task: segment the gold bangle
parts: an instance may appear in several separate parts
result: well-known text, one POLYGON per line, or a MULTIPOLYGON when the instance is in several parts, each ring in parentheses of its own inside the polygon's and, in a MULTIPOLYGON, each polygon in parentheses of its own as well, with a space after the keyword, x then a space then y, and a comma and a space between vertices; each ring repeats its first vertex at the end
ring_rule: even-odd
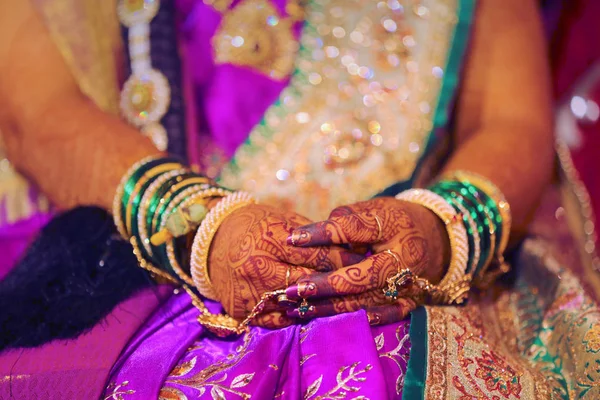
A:
POLYGON ((126 183, 135 172, 145 164, 160 158, 162 157, 158 155, 145 157, 131 166, 122 177, 113 198, 112 210, 114 222, 120 235, 125 239, 129 239, 121 216, 121 204, 126 183))
POLYGON ((133 216, 130 214, 132 213, 133 201, 138 194, 142 187, 151 179, 165 172, 181 168, 184 167, 178 163, 165 163, 154 167, 142 175, 142 176, 136 183, 130 195, 128 203, 126 208, 125 221, 125 225, 126 231, 129 236, 131 235, 131 227, 133 216))
POLYGON ((153 254, 147 232, 147 214, 152 196, 170 179, 184 174, 189 171, 186 169, 180 169, 176 170, 170 171, 160 176, 155 180, 152 183, 145 191, 140 202, 140 206, 138 210, 137 217, 138 236, 140 237, 141 244, 146 251, 148 255, 152 256, 153 254))
POLYGON ((469 257, 469 247, 467 233, 463 223, 459 219, 459 215, 453 207, 444 199, 440 196, 428 190, 420 189, 411 189, 401 193, 396 196, 397 199, 406 201, 418 204, 430 210, 444 222, 450 243, 451 257, 447 272, 439 284, 435 287, 442 296, 436 296, 441 302, 461 304, 466 298, 469 290, 468 284, 471 278, 466 273, 469 257))
POLYGON ((192 287, 195 286, 194 282, 191 277, 187 274, 185 272, 179 263, 176 257, 175 252, 174 244, 172 239, 166 243, 166 249, 167 257, 171 266, 173 270, 181 280, 192 287))
POLYGON ((186 207, 192 204, 199 204, 201 199, 203 200, 215 197, 224 197, 231 193, 221 188, 203 188, 204 185, 195 185, 189 188, 188 188, 175 197, 170 203, 168 207, 163 214, 164 216, 162 221, 160 227, 153 228, 154 233, 150 239, 150 243, 154 246, 158 246, 163 244, 175 236, 166 226, 170 216, 174 213, 175 207, 179 208, 186 207))
MULTIPOLYGON (((172 195, 178 190, 184 186, 193 184, 197 187, 197 185, 202 185, 201 188, 205 189, 209 187, 208 185, 210 182, 208 178, 200 177, 192 177, 184 180, 172 186, 169 190, 160 200, 161 205, 171 200, 172 195)), ((155 229, 160 215, 155 212, 152 221, 151 226, 152 232, 156 233, 155 229)))
POLYGON ((256 202, 251 195, 245 192, 235 192, 222 200, 214 207, 210 211, 201 224, 195 236, 192 247, 191 262, 191 275, 197 289, 201 295, 216 301, 218 297, 213 287, 209 276, 208 265, 209 250, 213 239, 221 223, 231 214, 239 209, 256 202))

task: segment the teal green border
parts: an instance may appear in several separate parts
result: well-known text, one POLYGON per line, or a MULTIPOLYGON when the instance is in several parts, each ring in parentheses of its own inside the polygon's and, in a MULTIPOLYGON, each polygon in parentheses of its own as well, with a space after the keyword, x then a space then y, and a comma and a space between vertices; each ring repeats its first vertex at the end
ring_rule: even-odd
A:
POLYGON ((420 399, 424 398, 426 371, 427 362, 426 357, 428 352, 427 345, 427 312, 425 307, 420 307, 411 313, 411 320, 409 333, 411 342, 411 346, 410 355, 405 376, 402 399, 420 399))
MULTIPOLYGON (((476 6, 476 0, 458 0, 458 20, 450 47, 439 99, 433 119, 433 127, 428 139, 424 153, 409 181, 400 183, 389 188, 384 191, 395 190, 394 194, 401 191, 401 186, 410 187, 427 154, 437 144, 438 138, 435 132, 448 123, 451 106, 454 100, 459 81, 462 64, 466 50, 476 6)), ((410 331, 411 350, 406 372, 402 399, 425 399, 425 394, 428 348, 427 311, 423 306, 412 312, 410 331)))
POLYGON ((443 79, 437 106, 434 112, 432 129, 428 137, 425 149, 420 158, 412 175, 408 180, 399 182, 387 188, 377 196, 393 196, 402 191, 412 187, 419 170, 430 152, 439 142, 440 136, 435 133, 447 125, 454 100, 456 96, 456 91, 459 83, 463 61, 470 35, 470 30, 476 7, 476 0, 458 0, 458 8, 457 13, 458 21, 454 30, 453 40, 450 46, 443 79))

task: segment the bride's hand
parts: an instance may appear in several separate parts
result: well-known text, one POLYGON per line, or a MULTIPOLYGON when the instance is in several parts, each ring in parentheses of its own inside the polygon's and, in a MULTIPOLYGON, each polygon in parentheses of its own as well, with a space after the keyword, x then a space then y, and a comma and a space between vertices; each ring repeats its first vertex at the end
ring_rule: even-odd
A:
MULTIPOLYGON (((443 277, 449 254, 449 246, 447 233, 442 221, 429 210, 416 204, 384 197, 337 208, 331 214, 329 219, 295 229, 287 242, 301 248, 347 244, 370 245, 373 254, 357 264, 328 273, 318 273, 302 279, 288 289, 288 297, 307 299, 312 307, 309 317, 320 317, 366 309, 371 323, 378 324, 390 323, 402 319, 417 306, 411 287, 400 292, 398 299, 392 303, 384 296, 383 290, 387 285, 387 279, 397 273, 399 268, 406 268, 435 284, 443 277)), ((300 315, 297 309, 287 313, 293 317, 300 315)))
MULTIPOLYGON (((209 275, 224 308, 232 316, 239 319, 244 318, 253 308, 265 292, 285 288, 287 283, 292 284, 302 277, 317 271, 332 271, 360 261, 365 257, 347 251, 339 246, 296 248, 286 243, 286 239, 295 228, 305 225, 311 221, 295 213, 283 211, 264 205, 248 205, 228 216, 219 228, 212 243, 209 256, 209 275)), ((270 308, 268 313, 257 320, 258 324, 270 327, 278 327, 290 324, 283 308, 270 308)))

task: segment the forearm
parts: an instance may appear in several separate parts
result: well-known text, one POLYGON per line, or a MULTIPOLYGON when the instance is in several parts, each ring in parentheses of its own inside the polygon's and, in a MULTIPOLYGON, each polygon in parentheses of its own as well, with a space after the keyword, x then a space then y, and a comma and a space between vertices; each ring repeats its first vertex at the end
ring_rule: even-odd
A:
POLYGON ((120 179, 130 166, 145 156, 158 153, 150 141, 118 118, 101 111, 81 94, 73 94, 49 103, 48 107, 34 119, 20 121, 16 124, 2 127, 7 148, 8 157, 22 173, 34 181, 56 206, 63 208, 67 208, 79 205, 96 205, 110 210, 113 196, 120 179))
POLYGON ((18 170, 34 181, 55 205, 64 208, 83 204, 94 205, 109 208, 118 182, 128 167, 146 155, 157 153, 150 141, 118 118, 103 112, 82 94, 72 74, 52 40, 42 21, 28 1, 13 2, 8 0, 0 0, 0 132, 10 160, 18 170))
POLYGON ((550 126, 512 126, 499 124, 497 127, 479 130, 459 146, 445 167, 443 173, 459 170, 467 170, 481 175, 487 178, 497 186, 505 196, 510 205, 513 219, 511 235, 515 238, 521 237, 527 230, 527 226, 533 214, 544 189, 549 183, 553 168, 553 141, 550 126))

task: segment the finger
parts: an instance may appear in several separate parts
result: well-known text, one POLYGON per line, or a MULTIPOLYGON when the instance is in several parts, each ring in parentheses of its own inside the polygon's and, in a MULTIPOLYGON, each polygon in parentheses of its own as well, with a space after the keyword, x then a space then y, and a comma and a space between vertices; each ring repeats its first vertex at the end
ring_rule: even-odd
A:
POLYGON ((365 256, 342 248, 337 246, 323 247, 319 246, 315 247, 300 248, 290 247, 285 261, 293 265, 304 266, 319 271, 331 271, 339 269, 343 267, 356 264, 364 260, 365 256))
POLYGON ((283 312, 279 311, 272 312, 257 316, 253 321, 253 325, 259 326, 270 329, 278 329, 286 327, 291 325, 295 322, 290 318, 283 312))
POLYGON ((350 214, 332 218, 328 220, 315 223, 294 229, 287 240, 288 244, 299 247, 312 246, 326 246, 336 244, 372 244, 389 239, 386 234, 383 228, 384 221, 382 216, 377 215, 376 211, 362 211, 364 212, 350 214))
POLYGON ((376 306, 390 302, 383 294, 381 290, 377 290, 357 295, 351 295, 340 297, 336 297, 308 302, 304 304, 305 309, 303 311, 300 307, 301 303, 297 303, 297 307, 287 310, 287 316, 294 318, 313 318, 330 316, 345 313, 353 312, 365 308, 376 306))
POLYGON ((355 213, 360 212, 362 209, 361 203, 354 203, 356 204, 341 206, 336 208, 332 210, 328 218, 329 219, 336 218, 349 215, 355 213))
POLYGON ((385 287, 387 279, 391 276, 397 273, 399 267, 398 263, 399 259, 393 253, 383 252, 367 258, 359 264, 343 268, 339 270, 329 273, 314 273, 304 279, 286 289, 286 295, 291 299, 331 297, 353 294, 358 294, 385 287))
POLYGON ((366 309, 368 320, 371 325, 385 325, 403 320, 417 307, 417 303, 412 298, 399 298, 394 304, 371 307, 366 309))
POLYGON ((400 321, 408 316, 408 314, 416 308, 418 304, 414 299, 408 297, 395 300, 392 304, 385 304, 385 297, 375 292, 356 296, 348 296, 344 298, 340 298, 316 302, 307 306, 309 310, 302 312, 298 307, 287 312, 288 317, 293 318, 307 319, 327 317, 347 313, 354 312, 363 309, 367 312, 368 321, 372 325, 384 325, 400 321))

